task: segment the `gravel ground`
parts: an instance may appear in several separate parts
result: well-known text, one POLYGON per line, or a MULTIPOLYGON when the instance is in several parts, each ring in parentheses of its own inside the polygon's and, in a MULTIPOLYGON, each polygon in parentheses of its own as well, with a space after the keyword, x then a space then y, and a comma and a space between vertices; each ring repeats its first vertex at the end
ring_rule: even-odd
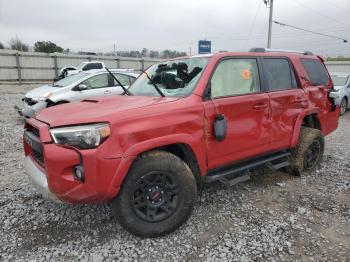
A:
POLYGON ((36 85, 0 85, 0 156, 0 260, 7 261, 19 260, 60 261, 72 260, 97 261, 244 261, 350 261, 350 142, 350 111, 341 118, 338 130, 326 138, 326 150, 322 165, 316 172, 300 177, 292 177, 281 172, 273 173, 267 170, 259 170, 260 175, 245 183, 232 187, 216 184, 205 188, 191 218, 183 227, 168 236, 156 239, 141 239, 126 232, 113 220, 109 205, 85 205, 77 206, 55 203, 42 199, 32 186, 24 173, 21 137, 23 123, 14 110, 12 105, 19 104, 23 93, 36 85))

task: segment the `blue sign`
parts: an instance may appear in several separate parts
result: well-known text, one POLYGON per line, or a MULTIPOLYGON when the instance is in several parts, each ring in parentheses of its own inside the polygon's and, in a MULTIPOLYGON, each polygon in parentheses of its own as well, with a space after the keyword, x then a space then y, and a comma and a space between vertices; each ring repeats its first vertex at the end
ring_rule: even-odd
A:
POLYGON ((211 41, 203 40, 199 40, 198 43, 198 54, 206 54, 211 53, 211 41))

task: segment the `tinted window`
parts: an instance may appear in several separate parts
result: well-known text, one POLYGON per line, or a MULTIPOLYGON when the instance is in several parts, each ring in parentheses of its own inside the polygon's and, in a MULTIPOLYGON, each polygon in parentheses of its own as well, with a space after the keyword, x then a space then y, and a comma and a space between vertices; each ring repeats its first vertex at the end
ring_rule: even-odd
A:
POLYGON ((211 79, 211 93, 212 97, 218 97, 254 93, 259 92, 260 88, 259 77, 256 59, 229 59, 221 62, 217 67, 211 79))
POLYGON ((319 60, 307 59, 301 59, 303 65, 309 77, 309 79, 314 86, 323 85, 327 85, 329 81, 329 77, 327 71, 324 66, 319 60))
MULTIPOLYGON (((121 84, 125 86, 129 86, 130 84, 129 76, 121 74, 116 73, 112 74, 119 80, 120 83, 121 81, 121 84)), ((113 79, 114 81, 114 86, 119 86, 118 82, 115 79, 113 79)))
POLYGON ((102 69, 102 64, 100 63, 91 63, 90 65, 90 69, 102 69))
POLYGON ((91 64, 87 64, 83 69, 83 71, 94 69, 102 69, 102 64, 100 63, 89 63, 91 64))
POLYGON ((283 90, 289 89, 297 87, 296 79, 293 71, 290 66, 289 61, 285 59, 275 58, 264 58, 263 61, 265 73, 268 85, 270 91, 283 90))
POLYGON ((93 89, 107 87, 109 86, 108 81, 108 75, 106 74, 101 74, 93 76, 92 77, 82 82, 82 84, 86 85, 88 88, 89 89, 93 89))

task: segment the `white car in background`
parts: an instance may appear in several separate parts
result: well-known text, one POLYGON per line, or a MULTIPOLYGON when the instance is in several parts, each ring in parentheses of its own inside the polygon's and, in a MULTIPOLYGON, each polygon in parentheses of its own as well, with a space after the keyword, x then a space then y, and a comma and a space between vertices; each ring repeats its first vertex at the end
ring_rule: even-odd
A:
POLYGON ((335 94, 333 96, 335 99, 336 104, 340 106, 340 114, 343 115, 347 110, 350 106, 350 73, 331 73, 331 76, 334 86, 335 91, 331 92, 335 94))
MULTIPOLYGON (((123 89, 113 77, 105 70, 95 70, 87 72, 81 72, 55 82, 51 85, 45 85, 34 89, 25 94, 24 98, 22 99, 24 103, 24 107, 22 108, 15 106, 15 108, 19 114, 26 117, 30 117, 34 115, 38 112, 47 107, 54 106, 60 104, 83 100, 89 98, 103 96, 120 95, 124 93, 123 89)), ((134 72, 128 71, 121 69, 110 69, 111 72, 126 89, 135 81, 139 74, 134 72)))
POLYGON ((58 76, 58 77, 54 80, 57 81, 68 76, 75 74, 77 74, 83 71, 86 71, 98 69, 103 69, 106 67, 105 66, 104 62, 96 61, 86 61, 88 62, 83 62, 81 63, 77 66, 67 66, 60 69, 58 76))

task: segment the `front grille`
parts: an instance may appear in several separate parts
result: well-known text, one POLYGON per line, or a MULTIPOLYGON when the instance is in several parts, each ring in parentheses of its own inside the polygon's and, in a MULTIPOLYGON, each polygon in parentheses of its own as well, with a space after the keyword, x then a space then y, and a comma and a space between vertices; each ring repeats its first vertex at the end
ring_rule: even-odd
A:
POLYGON ((37 128, 27 125, 24 135, 24 139, 26 142, 31 148, 33 157, 39 164, 44 165, 43 148, 40 139, 39 131, 37 128))
POLYGON ((22 99, 27 105, 31 106, 36 104, 38 102, 30 98, 25 97, 22 99))
POLYGON ((41 152, 38 152, 33 150, 32 153, 32 154, 34 158, 38 163, 42 165, 44 164, 44 160, 43 155, 41 152))

